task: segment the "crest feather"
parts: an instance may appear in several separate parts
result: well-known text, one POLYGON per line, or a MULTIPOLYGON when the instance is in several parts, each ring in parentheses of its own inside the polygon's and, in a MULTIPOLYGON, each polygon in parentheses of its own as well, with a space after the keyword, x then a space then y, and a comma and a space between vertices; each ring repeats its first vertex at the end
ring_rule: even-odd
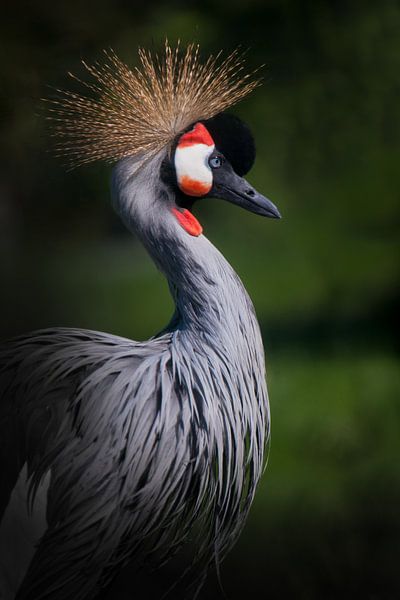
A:
POLYGON ((132 70, 111 51, 104 51, 105 59, 102 63, 89 64, 82 62, 92 81, 82 81, 70 73, 68 74, 85 87, 88 94, 80 94, 65 90, 57 90, 58 98, 45 100, 50 104, 48 119, 53 123, 53 134, 57 139, 57 155, 65 156, 72 167, 99 160, 111 162, 129 156, 140 154, 150 157, 168 145, 192 123, 208 119, 225 110, 251 92, 259 83, 252 75, 243 73, 243 58, 236 49, 226 58, 222 60, 221 52, 201 63, 199 56, 199 45, 191 44, 183 51, 179 44, 173 49, 166 40, 163 54, 152 56, 151 52, 139 48, 140 65, 132 70))

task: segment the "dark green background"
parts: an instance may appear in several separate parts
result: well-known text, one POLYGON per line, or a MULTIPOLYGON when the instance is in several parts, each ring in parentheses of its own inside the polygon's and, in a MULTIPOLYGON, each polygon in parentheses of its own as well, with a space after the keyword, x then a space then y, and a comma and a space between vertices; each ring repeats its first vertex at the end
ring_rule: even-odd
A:
MULTIPOLYGON (((57 2, 5 3, 0 20, 1 103, 0 222, 2 335, 7 336, 44 326, 73 325, 144 339, 163 327, 173 310, 166 285, 136 241, 125 232, 109 206, 109 166, 90 166, 68 173, 52 155, 39 98, 53 94, 47 85, 68 87, 67 70, 80 74, 80 59, 95 60, 103 48, 111 47, 130 64, 135 65, 137 45, 159 48, 165 38, 200 41, 204 55, 223 48, 227 53, 240 43, 248 52, 249 70, 263 64, 264 85, 234 110, 248 122, 255 134, 259 155, 248 180, 277 204, 284 217, 280 222, 263 219, 216 200, 199 202, 196 212, 209 238, 222 250, 244 281, 254 301, 266 346, 272 416, 272 443, 268 467, 243 537, 222 568, 222 581, 229 598, 397 598, 400 594, 400 431, 399 376, 395 336, 399 263, 399 174, 400 10, 397 2, 246 1, 160 2, 135 3, 99 0, 95 3, 57 2)), ((212 580, 202 598, 218 598, 218 589, 212 580)))

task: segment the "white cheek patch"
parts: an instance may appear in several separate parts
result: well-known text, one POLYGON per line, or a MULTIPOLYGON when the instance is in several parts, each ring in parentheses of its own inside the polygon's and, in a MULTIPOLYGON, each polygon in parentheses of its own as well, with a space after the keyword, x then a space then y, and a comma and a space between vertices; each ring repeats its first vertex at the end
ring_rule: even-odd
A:
POLYGON ((190 196, 202 196, 206 194, 211 190, 213 183, 212 171, 208 164, 208 159, 214 150, 215 146, 202 143, 197 143, 189 145, 177 146, 175 153, 175 167, 178 185, 181 190, 186 194, 190 196))

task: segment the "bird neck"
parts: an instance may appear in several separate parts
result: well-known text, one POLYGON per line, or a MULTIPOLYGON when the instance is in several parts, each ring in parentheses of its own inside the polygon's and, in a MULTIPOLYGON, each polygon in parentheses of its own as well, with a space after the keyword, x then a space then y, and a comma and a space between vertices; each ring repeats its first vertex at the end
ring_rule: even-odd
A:
POLYGON ((131 159, 125 159, 115 167, 113 181, 113 196, 115 208, 127 226, 138 235, 159 269, 166 275, 176 306, 176 313, 169 327, 175 329, 195 331, 204 339, 208 338, 225 344, 234 340, 243 340, 245 344, 248 335, 258 346, 262 346, 259 330, 252 303, 240 279, 226 260, 204 235, 192 236, 180 225, 172 210, 176 205, 174 193, 160 181, 160 171, 163 155, 160 155, 135 171, 135 162, 131 159))

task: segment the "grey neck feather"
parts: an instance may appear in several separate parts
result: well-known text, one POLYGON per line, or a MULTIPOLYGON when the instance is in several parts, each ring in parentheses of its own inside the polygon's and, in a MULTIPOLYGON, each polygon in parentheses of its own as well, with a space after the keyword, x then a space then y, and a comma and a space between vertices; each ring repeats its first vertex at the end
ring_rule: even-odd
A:
POLYGON ((44 474, 52 467, 47 509, 48 531, 44 534, 17 598, 48 598, 52 590, 63 600, 90 598, 131 555, 146 561, 159 553, 162 561, 189 539, 193 539, 197 554, 186 576, 196 592, 212 560, 218 564, 237 538, 245 521, 263 468, 264 452, 269 433, 269 412, 262 341, 252 305, 237 275, 216 248, 202 235, 194 238, 183 229, 172 212, 176 204, 173 190, 160 180, 160 168, 165 152, 144 163, 127 158, 116 165, 113 178, 113 201, 126 226, 137 234, 167 278, 176 303, 176 317, 165 335, 140 343, 93 331, 66 329, 45 330, 17 339, 0 353, 7 396, 5 426, 12 434, 1 437, 6 458, 25 449, 31 479, 29 492, 32 500, 44 474), (25 437, 18 438, 11 405, 15 400, 25 437))
POLYGON ((138 235, 158 267, 167 277, 176 305, 177 312, 173 320, 174 328, 196 330, 203 338, 224 344, 241 353, 241 341, 248 343, 248 336, 263 357, 262 344, 253 306, 239 278, 226 260, 204 235, 197 237, 189 235, 178 222, 171 209, 176 206, 174 192, 160 180, 160 167, 165 156, 164 152, 142 165, 138 159, 130 158, 120 161, 113 170, 112 191, 114 206, 128 228, 138 235))

